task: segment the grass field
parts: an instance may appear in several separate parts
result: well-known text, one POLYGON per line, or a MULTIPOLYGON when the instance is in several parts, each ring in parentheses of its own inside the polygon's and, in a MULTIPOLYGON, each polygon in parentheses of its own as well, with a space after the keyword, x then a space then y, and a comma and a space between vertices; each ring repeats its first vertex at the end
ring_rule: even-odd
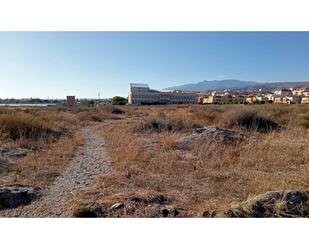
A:
POLYGON ((135 203, 134 199, 150 200, 162 195, 166 200, 164 204, 182 211, 179 216, 200 217, 204 214, 213 215, 227 210, 235 203, 241 202, 268 191, 285 190, 309 190, 309 138, 308 134, 309 122, 309 106, 301 105, 267 105, 245 106, 234 105, 216 106, 212 105, 202 106, 195 106, 135 107, 125 107, 130 114, 123 119, 105 125, 97 132, 98 136, 103 136, 108 143, 108 150, 112 160, 112 166, 115 172, 112 176, 101 175, 98 179, 98 186, 96 190, 80 196, 81 204, 76 208, 85 207, 90 203, 108 208, 114 203, 127 203, 128 208, 118 212, 109 213, 110 216, 141 217, 155 217, 159 215, 156 210, 149 210, 149 201, 135 203), (185 147, 179 145, 178 141, 190 135, 196 127, 214 126, 231 129, 255 138, 247 141, 227 144, 217 139, 206 139, 185 147))
MULTIPOLYGON (((9 146, 25 148, 30 151, 24 159, 19 160, 10 175, 15 183, 30 184, 46 188, 56 177, 60 175, 83 143, 83 139, 79 134, 80 128, 91 122, 99 122, 103 125, 94 132, 106 141, 106 148, 112 162, 113 175, 98 175, 96 189, 80 192, 76 197, 73 215, 78 216, 84 210, 98 207, 107 210, 115 203, 125 204, 125 208, 116 209, 107 213, 108 217, 161 217, 164 205, 163 216, 197 217, 212 216, 230 209, 233 205, 270 191, 293 190, 305 191, 309 189, 309 105, 259 105, 251 106, 229 105, 220 106, 212 105, 182 106, 124 106, 120 108, 107 107, 88 109, 36 109, 14 110, 4 109, 0 110, 1 147, 9 146), (218 137, 211 137, 195 140, 191 137, 195 129, 203 127, 218 127, 230 130, 246 138, 229 143, 218 137)), ((6 173, 1 176, 2 183, 6 173)))

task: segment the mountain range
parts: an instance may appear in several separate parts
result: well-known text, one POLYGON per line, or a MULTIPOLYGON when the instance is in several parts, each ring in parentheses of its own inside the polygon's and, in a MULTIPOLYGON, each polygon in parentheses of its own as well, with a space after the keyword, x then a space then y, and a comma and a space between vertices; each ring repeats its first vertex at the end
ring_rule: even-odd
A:
POLYGON ((224 80, 214 80, 210 81, 206 80, 196 83, 184 84, 183 85, 168 87, 163 90, 178 90, 197 91, 201 91, 222 90, 226 89, 243 91, 252 90, 263 89, 268 90, 281 88, 300 87, 309 87, 309 81, 287 82, 262 82, 250 81, 246 81, 231 79, 224 80))

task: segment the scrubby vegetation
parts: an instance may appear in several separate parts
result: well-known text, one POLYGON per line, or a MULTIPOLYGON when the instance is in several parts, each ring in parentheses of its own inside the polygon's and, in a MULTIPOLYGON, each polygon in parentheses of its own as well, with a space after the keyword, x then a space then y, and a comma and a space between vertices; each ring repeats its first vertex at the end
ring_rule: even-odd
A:
POLYGON ((233 128, 237 127, 244 128, 250 131, 255 131, 265 133, 267 133, 280 128, 280 125, 269 117, 259 114, 255 111, 233 109, 223 114, 220 120, 219 124, 221 124, 221 125, 229 128, 233 128))
POLYGON ((185 122, 181 121, 183 120, 171 119, 167 118, 167 117, 162 116, 157 118, 149 120, 145 122, 140 124, 134 128, 134 131, 142 133, 147 132, 159 132, 157 133, 164 132, 175 132, 186 131, 190 131, 195 128, 199 128, 201 127, 197 124, 189 121, 185 122))
POLYGON ((11 140, 29 139, 36 140, 41 138, 45 140, 52 136, 57 137, 61 135, 61 131, 57 130, 49 124, 30 114, 26 113, 19 113, 17 114, 11 113, 9 114, 4 114, 0 116, 0 127, 2 135, 7 135, 11 140))
POLYGON ((80 128, 96 121, 96 135, 105 139, 104 147, 111 159, 112 174, 98 175, 96 188, 81 192, 74 196, 72 207, 72 216, 79 217, 215 217, 221 214, 230 217, 295 217, 308 215, 308 200, 304 201, 291 209, 285 194, 280 195, 272 205, 265 207, 265 212, 256 213, 255 205, 265 193, 307 193, 309 186, 309 105, 268 105, 250 106, 231 105, 217 106, 182 105, 178 106, 110 106, 87 108, 15 109, 0 109, 0 125, 1 148, 11 147, 24 148, 28 151, 26 156, 18 160, 14 169, 12 181, 17 183, 35 185, 45 189, 61 174, 83 142, 80 128))
MULTIPOLYGON (((111 175, 101 175, 98 179, 98 184, 95 192, 90 191, 79 197, 80 203, 76 205, 76 210, 89 207, 89 203, 93 204, 91 208, 102 208, 106 210, 105 215, 111 217, 162 217, 165 210, 177 210, 177 217, 211 217, 219 213, 227 212, 236 203, 245 202, 248 198, 271 191, 300 190, 309 190, 308 174, 309 170, 309 141, 307 112, 309 111, 309 106, 300 105, 296 106, 273 105, 243 106, 186 106, 146 107, 126 107, 127 111, 131 112, 133 118, 116 121, 103 126, 98 135, 103 136, 108 143, 107 149, 113 160, 112 167, 115 173, 111 175), (180 141, 189 140, 196 127, 216 127, 232 129, 235 133, 236 143, 224 143, 219 134, 215 133, 198 139, 189 141, 190 146, 178 146, 180 141), (133 205, 128 197, 147 190, 165 196, 167 200, 165 204, 133 205), (120 211, 114 212, 107 209, 115 203, 124 203, 120 211), (153 212, 148 209, 162 211, 153 212)), ((199 137, 198 132, 193 138, 199 137)))
POLYGON ((4 168, 1 165, 0 184, 3 182, 29 184, 34 184, 41 187, 47 187, 55 178, 61 174, 75 154, 79 147, 83 145, 83 138, 79 132, 81 127, 86 125, 90 122, 102 122, 106 120, 118 118, 121 109, 112 107, 90 108, 80 107, 82 108, 50 108, 46 109, 42 108, 16 109, 0 109, 0 149, 11 150, 22 148, 26 150, 25 156, 13 160, 13 165, 5 160, 0 155, 0 159, 6 164, 4 168))

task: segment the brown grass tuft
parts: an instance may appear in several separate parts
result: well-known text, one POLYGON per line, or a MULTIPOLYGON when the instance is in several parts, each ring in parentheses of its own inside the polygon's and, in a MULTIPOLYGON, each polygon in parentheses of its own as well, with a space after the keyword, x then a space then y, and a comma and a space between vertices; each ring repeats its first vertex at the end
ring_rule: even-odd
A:
MULTIPOLYGON (((308 190, 309 154, 309 131, 302 126, 303 116, 308 110, 309 106, 272 106, 268 105, 249 107, 234 106, 194 106, 177 108, 171 107, 135 107, 132 118, 114 121, 110 123, 106 123, 97 134, 103 136, 108 144, 107 148, 112 160, 113 175, 107 176, 102 175, 98 179, 98 192, 94 192, 90 202, 96 202, 101 198, 108 199, 122 192, 116 202, 131 203, 124 197, 130 193, 149 190, 157 192, 168 198, 169 204, 187 210, 181 215, 193 217, 204 215, 210 217, 222 210, 226 210, 231 203, 241 202, 252 196, 258 195, 270 191, 295 189, 302 190, 308 190), (219 139, 204 139, 184 149, 174 144, 180 139, 187 137, 192 131, 192 126, 182 125, 186 123, 198 123, 201 126, 227 126, 242 130, 242 134, 250 137, 254 135, 257 139, 250 139, 232 146, 226 144, 219 139), (275 130, 273 123, 286 125, 286 129, 275 130), (294 118, 287 117, 286 112, 294 118)), ((92 195, 88 193, 80 198, 87 203, 87 198, 92 195)), ((130 214, 118 213, 120 217, 130 217, 130 214)), ((140 212, 140 217, 146 215, 140 212)), ((136 217, 136 213, 131 216, 136 217)))
POLYGON ((239 127, 244 128, 250 131, 255 131, 265 133, 267 133, 280 128, 280 125, 269 117, 267 117, 263 115, 258 114, 256 111, 237 108, 224 113, 220 118, 219 124, 224 127, 231 128, 239 127))
POLYGON ((164 117, 157 117, 159 118, 152 119, 146 122, 144 122, 135 127, 133 131, 142 133, 153 132, 159 133, 164 132, 176 132, 187 131, 191 131, 196 128, 200 128, 201 127, 197 124, 190 121, 183 122, 182 120, 171 119, 164 117))
POLYGON ((4 114, 0 116, 0 125, 1 133, 8 136, 11 140, 29 139, 36 140, 41 139, 45 140, 51 137, 58 137, 62 134, 61 131, 57 130, 49 124, 30 114, 24 113, 11 113, 9 114, 4 114))

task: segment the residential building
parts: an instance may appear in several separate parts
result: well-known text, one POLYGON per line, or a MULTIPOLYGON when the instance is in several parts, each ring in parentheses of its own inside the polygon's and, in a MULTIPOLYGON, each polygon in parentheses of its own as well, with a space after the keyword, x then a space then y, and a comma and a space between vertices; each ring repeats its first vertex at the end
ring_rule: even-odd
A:
POLYGON ((203 103, 204 98, 207 98, 207 95, 199 95, 197 98, 197 103, 199 104, 203 104, 203 103))
POLYGON ((256 100, 259 102, 267 102, 268 100, 269 99, 265 96, 256 96, 256 100))
POLYGON ((306 90, 302 92, 302 96, 309 97, 309 90, 306 90))
POLYGON ((247 96, 246 101, 248 104, 253 104, 257 103, 257 99, 256 96, 247 96))
POLYGON ((275 96, 276 95, 283 96, 292 96, 293 94, 291 89, 282 89, 274 91, 275 96))
POLYGON ((267 101, 270 101, 274 102, 275 96, 274 94, 268 93, 264 95, 267 99, 267 101))
POLYGON ((293 95, 302 96, 302 95, 309 96, 309 89, 306 87, 299 87, 301 88, 297 88, 292 90, 293 94, 293 95))
POLYGON ((301 96, 304 90, 303 88, 297 88, 292 90, 292 94, 297 96, 301 96))
POLYGON ((245 103, 246 100, 244 96, 236 95, 229 95, 217 94, 219 95, 211 94, 213 95, 204 96, 203 99, 202 103, 205 104, 233 104, 233 103, 237 104, 241 104, 245 103))
POLYGON ((128 99, 128 104, 140 105, 155 104, 196 104, 197 102, 197 97, 195 93, 191 92, 177 91, 167 92, 163 92, 151 89, 150 89, 148 84, 141 84, 131 83, 130 85, 130 89, 128 99))
POLYGON ((274 102, 276 104, 300 104, 302 99, 300 96, 276 96, 274 102))
POLYGON ((304 104, 309 104, 309 97, 302 97, 301 103, 304 104))

